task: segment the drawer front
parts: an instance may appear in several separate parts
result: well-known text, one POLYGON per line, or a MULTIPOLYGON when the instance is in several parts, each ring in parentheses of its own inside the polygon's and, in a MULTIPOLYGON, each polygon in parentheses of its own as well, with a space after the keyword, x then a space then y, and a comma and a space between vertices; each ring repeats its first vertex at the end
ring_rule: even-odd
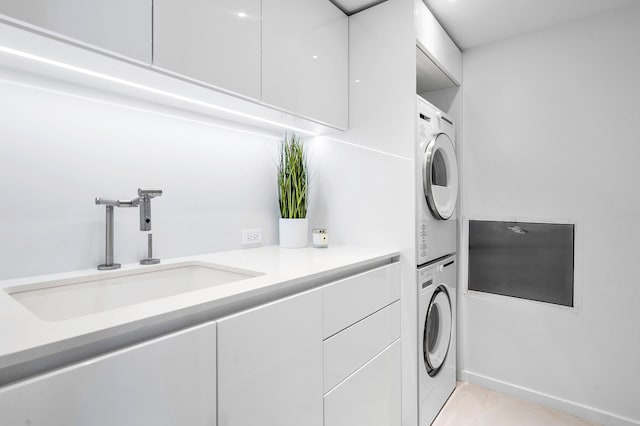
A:
POLYGON ((399 299, 400 295, 400 269, 398 263, 394 263, 361 274, 338 281, 323 288, 323 335, 325 339, 344 329, 399 299))
POLYGON ((324 426, 352 426, 356 425, 377 426, 401 426, 401 348, 400 339, 391 346, 326 395, 324 399, 325 421, 324 426))
POLYGON ((327 392, 378 354, 400 337, 400 302, 396 301, 391 305, 379 311, 324 341, 323 345, 324 355, 324 392, 327 392))

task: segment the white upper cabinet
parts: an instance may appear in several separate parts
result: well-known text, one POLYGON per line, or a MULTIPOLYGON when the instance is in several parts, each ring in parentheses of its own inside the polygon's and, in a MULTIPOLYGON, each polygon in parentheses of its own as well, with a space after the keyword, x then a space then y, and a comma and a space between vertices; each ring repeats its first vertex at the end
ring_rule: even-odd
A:
POLYGON ((313 290, 231 316, 220 320, 218 330, 218 426, 252 426, 261 425, 294 426, 323 426, 322 290, 313 290))
POLYGON ((260 99, 261 41, 261 0, 154 0, 153 13, 153 66, 160 68, 256 99, 260 99))
POLYGON ((262 101, 266 103, 302 116, 314 119, 345 130, 348 125, 348 17, 328 0, 262 0, 263 25, 262 32, 262 101))
POLYGON ((322 125, 343 129, 348 128, 348 17, 328 0, 4 0, 0 0, 0 21, 8 21, 59 38, 104 51, 145 64, 169 74, 243 96, 257 104, 261 104, 289 113, 294 120, 303 117, 322 125))
POLYGON ((107 1, 89 0, 0 0, 0 12, 11 20, 37 27, 55 35, 112 52, 147 64, 151 64, 152 48, 152 0, 111 0, 107 1))
POLYGON ((416 0, 415 4, 416 8, 415 12, 417 45, 419 49, 418 54, 418 79, 422 67, 426 72, 430 67, 421 63, 420 52, 429 57, 424 60, 430 60, 434 63, 436 72, 444 73, 451 82, 449 86, 460 85, 462 81, 462 53, 437 20, 427 7, 422 0, 416 0))

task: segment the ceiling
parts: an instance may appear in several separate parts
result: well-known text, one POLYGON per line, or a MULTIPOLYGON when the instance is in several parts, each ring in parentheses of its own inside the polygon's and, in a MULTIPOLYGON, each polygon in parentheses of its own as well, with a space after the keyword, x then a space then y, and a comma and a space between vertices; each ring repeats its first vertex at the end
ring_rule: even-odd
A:
POLYGON ((350 15, 358 12, 380 3, 381 3, 387 0, 329 0, 344 12, 345 14, 350 15))
POLYGON ((512 37, 554 25, 596 14, 608 10, 631 4, 639 4, 639 0, 425 0, 426 4, 441 24, 462 50, 498 40, 512 37))
MULTIPOLYGON (((424 0, 429 8, 459 47, 463 50, 475 46, 520 35, 554 25, 585 17, 623 6, 634 4, 640 4, 640 0, 424 0)), ((368 0, 330 0, 349 15, 381 2, 368 0)))

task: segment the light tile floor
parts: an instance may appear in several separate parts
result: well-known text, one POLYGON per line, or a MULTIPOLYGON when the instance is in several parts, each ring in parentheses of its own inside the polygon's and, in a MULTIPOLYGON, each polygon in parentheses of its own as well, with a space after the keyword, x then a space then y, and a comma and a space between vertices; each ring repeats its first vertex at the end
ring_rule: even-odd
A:
POLYGON ((463 383, 458 383, 456 389, 434 422, 432 426, 591 426, 595 424, 579 418, 509 396, 475 385, 463 383))

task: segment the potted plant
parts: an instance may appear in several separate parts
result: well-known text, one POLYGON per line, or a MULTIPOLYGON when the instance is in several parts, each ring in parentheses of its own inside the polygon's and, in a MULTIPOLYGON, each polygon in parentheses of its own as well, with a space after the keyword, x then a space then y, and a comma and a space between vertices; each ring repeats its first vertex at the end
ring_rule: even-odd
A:
POLYGON ((308 205, 308 164, 303 143, 296 134, 286 134, 281 142, 278 173, 279 204, 281 217, 279 221, 279 230, 280 246, 284 248, 297 248, 306 247, 308 242, 308 219, 306 218, 308 205))

